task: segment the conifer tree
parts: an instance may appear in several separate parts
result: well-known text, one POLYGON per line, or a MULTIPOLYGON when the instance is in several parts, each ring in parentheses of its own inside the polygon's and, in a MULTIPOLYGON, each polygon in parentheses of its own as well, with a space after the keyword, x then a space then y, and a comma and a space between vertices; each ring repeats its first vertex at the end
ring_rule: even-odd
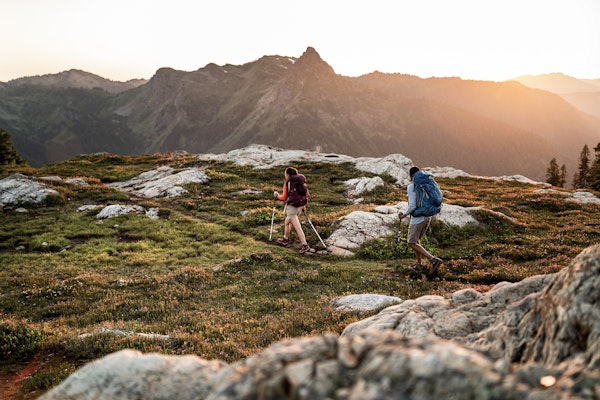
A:
POLYGON ((546 173, 546 182, 554 186, 559 186, 560 180, 559 170, 556 158, 553 158, 551 161, 546 173))
POLYGON ((25 164, 25 162, 20 156, 12 145, 10 133, 0 128, 0 165, 25 164))
POLYGON ((573 182, 573 187, 576 189, 581 189, 586 188, 589 182, 589 159, 590 153, 588 147, 586 143, 581 151, 580 156, 578 168, 578 172, 574 175, 573 182))
POLYGON ((557 186, 564 187, 565 187, 566 183, 567 175, 567 169, 565 164, 564 163, 561 167, 561 168, 559 176, 559 185, 557 186))
POLYGON ((594 190, 600 191, 600 143, 594 148, 595 154, 595 158, 592 165, 589 175, 590 175, 589 180, 589 187, 594 190))

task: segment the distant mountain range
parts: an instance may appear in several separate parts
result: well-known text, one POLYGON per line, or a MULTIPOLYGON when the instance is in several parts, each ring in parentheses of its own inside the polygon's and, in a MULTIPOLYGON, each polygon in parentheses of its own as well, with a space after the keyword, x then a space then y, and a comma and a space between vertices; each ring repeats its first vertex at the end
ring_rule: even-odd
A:
POLYGON ((575 171, 580 151, 586 143, 591 149, 600 142, 600 117, 592 104, 600 89, 600 80, 579 80, 561 75, 548 80, 537 77, 522 77, 506 82, 472 81, 455 78, 420 78, 416 76, 375 72, 358 77, 346 77, 337 74, 310 46, 300 57, 266 56, 243 65, 208 65, 196 71, 185 72, 163 67, 148 81, 113 82, 83 71, 72 70, 58 74, 23 78, 0 84, 0 127, 11 132, 16 149, 33 166, 74 157, 78 154, 104 151, 119 154, 140 154, 180 150, 196 153, 223 152, 255 143, 271 145, 282 148, 314 150, 358 156, 381 156, 400 152, 421 166, 451 166, 476 175, 505 175, 520 174, 543 181, 550 160, 555 157, 560 164, 566 164, 570 177, 575 171), (552 92, 568 85, 559 82, 570 82, 576 91, 552 92), (593 99, 585 101, 583 93, 593 99))
POLYGON ((529 87, 541 89, 557 94, 581 110, 594 116, 600 119, 600 79, 578 79, 559 73, 554 73, 534 76, 526 75, 514 79, 529 87))

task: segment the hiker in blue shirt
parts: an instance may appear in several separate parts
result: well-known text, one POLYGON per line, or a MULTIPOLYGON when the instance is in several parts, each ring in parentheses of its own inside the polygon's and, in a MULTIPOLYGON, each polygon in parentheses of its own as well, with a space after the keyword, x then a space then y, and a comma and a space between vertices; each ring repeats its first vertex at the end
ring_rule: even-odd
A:
POLYGON ((398 215, 401 220, 407 216, 411 216, 407 237, 407 245, 416 252, 416 264, 411 268, 418 269, 422 268, 421 261, 423 257, 430 261, 431 267, 429 273, 432 277, 436 272, 443 261, 439 258, 432 255, 420 244, 420 240, 424 237, 429 227, 432 217, 428 216, 412 216, 412 214, 417 208, 417 195, 413 181, 414 175, 421 169, 414 166, 409 171, 411 182, 407 187, 408 205, 406 212, 400 212, 398 215))

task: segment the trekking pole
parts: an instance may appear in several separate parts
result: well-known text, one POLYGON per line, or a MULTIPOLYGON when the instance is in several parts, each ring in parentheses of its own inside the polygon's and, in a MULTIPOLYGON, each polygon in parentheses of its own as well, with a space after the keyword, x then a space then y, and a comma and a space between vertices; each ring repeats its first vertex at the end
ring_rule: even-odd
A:
POLYGON ((400 226, 398 230, 397 236, 397 240, 396 257, 395 272, 397 273, 399 269, 399 261, 400 251, 401 231, 401 223, 400 221, 400 226))
POLYGON ((317 236, 325 249, 326 251, 327 249, 327 247, 316 229, 307 214, 306 209, 304 209, 304 213, 310 225, 317 236))
POLYGON ((400 217, 399 226, 399 227, 397 235, 397 240, 396 257, 395 272, 397 273, 399 269, 399 265, 400 247, 401 239, 402 223, 402 219, 405 217, 401 218, 400 217))
MULTIPOLYGON (((272 239, 272 237, 274 222, 274 215, 276 210, 276 206, 274 205, 273 204, 272 213, 271 223, 270 230, 269 241, 273 240, 272 239)), ((275 202, 274 203, 275 205, 275 202)))

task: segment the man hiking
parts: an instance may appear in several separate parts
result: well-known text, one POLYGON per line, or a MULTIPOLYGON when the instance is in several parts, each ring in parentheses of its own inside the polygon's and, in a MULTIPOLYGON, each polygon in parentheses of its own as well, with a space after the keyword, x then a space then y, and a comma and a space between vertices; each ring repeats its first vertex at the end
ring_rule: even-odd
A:
POLYGON ((416 264, 412 267, 415 269, 422 269, 421 261, 423 257, 430 261, 431 267, 429 273, 430 276, 434 276, 443 261, 439 258, 432 255, 420 244, 420 240, 424 237, 429 227, 431 220, 431 216, 426 215, 422 215, 418 212, 420 208, 419 194, 414 182, 415 174, 419 173, 423 174, 418 167, 414 166, 409 170, 411 182, 407 187, 408 207, 405 213, 401 212, 398 215, 401 221, 404 217, 411 216, 407 236, 407 245, 416 252, 416 264))
POLYGON ((289 167, 285 170, 285 181, 283 187, 283 192, 281 195, 276 191, 274 191, 274 198, 285 202, 285 206, 286 216, 284 226, 284 234, 283 238, 279 238, 277 242, 286 247, 289 243, 289 236, 291 232, 291 227, 293 226, 301 242, 302 246, 299 252, 303 254, 310 250, 298 216, 305 208, 309 195, 304 175, 298 173, 297 169, 289 167))

